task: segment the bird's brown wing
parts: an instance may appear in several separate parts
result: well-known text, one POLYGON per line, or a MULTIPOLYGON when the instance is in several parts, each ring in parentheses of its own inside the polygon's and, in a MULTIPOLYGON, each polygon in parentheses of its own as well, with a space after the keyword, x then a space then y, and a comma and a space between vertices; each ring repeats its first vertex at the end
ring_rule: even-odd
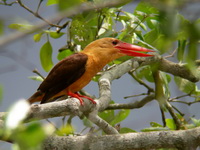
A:
POLYGON ((82 53, 76 53, 66 58, 61 61, 56 65, 54 67, 50 72, 46 78, 41 84, 38 89, 38 91, 40 91, 45 94, 41 102, 42 103, 46 103, 53 96, 66 88, 78 79, 83 75, 85 71, 85 67, 88 57, 88 56, 82 53))

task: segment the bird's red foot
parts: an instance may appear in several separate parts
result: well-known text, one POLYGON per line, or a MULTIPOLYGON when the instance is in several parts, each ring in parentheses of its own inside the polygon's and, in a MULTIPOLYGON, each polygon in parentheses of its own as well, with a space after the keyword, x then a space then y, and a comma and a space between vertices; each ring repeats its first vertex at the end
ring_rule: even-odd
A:
POLYGON ((68 92, 67 95, 73 97, 77 98, 80 102, 81 105, 83 105, 83 99, 80 97, 86 98, 92 102, 94 104, 96 104, 96 102, 91 98, 87 96, 81 95, 77 93, 68 92))
POLYGON ((91 98, 87 96, 78 94, 79 93, 75 93, 80 97, 81 97, 85 98, 89 100, 94 104, 96 104, 96 102, 91 98))

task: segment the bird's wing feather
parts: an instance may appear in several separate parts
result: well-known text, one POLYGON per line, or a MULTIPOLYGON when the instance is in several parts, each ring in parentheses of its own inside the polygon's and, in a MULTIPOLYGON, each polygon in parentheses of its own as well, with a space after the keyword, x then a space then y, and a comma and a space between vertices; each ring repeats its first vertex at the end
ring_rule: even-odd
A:
POLYGON ((66 58, 61 61, 56 65, 54 67, 50 72, 46 78, 41 84, 38 89, 40 91, 45 94, 41 102, 42 103, 48 102, 48 100, 56 94, 68 87, 70 85, 78 79, 83 75, 85 71, 85 67, 88 57, 88 56, 82 53, 76 53, 66 58))

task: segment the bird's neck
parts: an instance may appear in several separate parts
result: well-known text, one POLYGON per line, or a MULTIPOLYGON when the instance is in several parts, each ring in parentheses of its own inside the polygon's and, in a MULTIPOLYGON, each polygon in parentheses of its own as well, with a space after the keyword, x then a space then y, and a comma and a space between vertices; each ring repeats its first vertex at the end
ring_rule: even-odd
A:
POLYGON ((121 56, 115 55, 111 55, 113 54, 109 55, 109 54, 105 55, 99 54, 95 54, 83 51, 80 53, 83 53, 87 55, 88 57, 88 62, 96 67, 93 68, 93 69, 96 73, 102 70, 105 65, 114 60, 120 57, 121 56))

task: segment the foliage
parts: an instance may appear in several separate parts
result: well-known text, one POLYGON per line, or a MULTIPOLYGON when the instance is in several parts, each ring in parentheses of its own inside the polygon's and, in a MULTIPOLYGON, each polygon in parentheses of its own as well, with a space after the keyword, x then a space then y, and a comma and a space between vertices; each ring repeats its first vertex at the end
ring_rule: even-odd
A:
MULTIPOLYGON (((127 12, 124 8, 127 2, 120 6, 98 9, 81 13, 78 14, 66 19, 66 26, 60 25, 60 27, 52 25, 47 29, 34 32, 33 39, 36 42, 40 42, 42 39, 47 41, 41 46, 40 53, 40 57, 41 65, 47 73, 53 66, 52 56, 53 50, 52 43, 61 38, 67 38, 66 43, 67 45, 61 48, 57 55, 57 59, 60 60, 74 53, 83 49, 89 43, 99 38, 108 37, 114 37, 126 42, 133 43, 148 48, 153 49, 164 56, 170 54, 175 48, 177 52, 174 58, 178 62, 187 64, 188 69, 197 74, 197 69, 194 62, 198 57, 198 49, 200 37, 200 19, 193 20, 189 20, 178 11, 179 3, 168 0, 164 1, 158 1, 158 4, 154 4, 149 2, 139 2, 133 12, 127 12), (66 27, 66 32, 64 29, 66 27)), ((160 97, 165 97, 170 103, 179 99, 182 101, 183 96, 171 98, 171 90, 169 86, 174 81, 178 89, 186 96, 190 96, 195 99, 191 102, 184 102, 189 105, 199 101, 200 92, 196 84, 180 77, 173 77, 170 75, 163 72, 156 72, 157 67, 156 64, 153 66, 144 66, 135 70, 134 74, 138 81, 144 81, 146 85, 154 82, 156 95, 159 102, 160 97)), ((21 149, 29 149, 30 147, 41 148, 36 146, 45 138, 46 134, 43 127, 37 123, 33 123, 26 126, 21 124, 17 128, 10 136, 15 140, 20 150, 21 149), (32 140, 36 137, 40 137, 38 140, 32 140), (26 142, 21 141, 25 138, 26 142)), ((102 2, 104 0, 75 0, 71 1, 55 0, 46 0, 46 7, 56 7, 58 12, 70 9, 80 4, 90 4, 98 6, 98 1, 102 2)), ((99 116, 105 120, 113 126, 115 126, 128 117, 130 113, 130 109, 123 109, 119 111, 113 110, 109 110, 99 113, 99 116)), ((160 124, 152 121, 149 128, 142 129, 142 132, 164 130, 177 130, 177 125, 173 117, 165 119, 166 126, 160 124)), ((176 115, 185 128, 192 128, 200 125, 200 120, 191 117, 191 121, 187 121, 184 119, 184 115, 177 111, 176 115)), ((17 22, 7 26, 11 29, 22 32, 32 27, 31 23, 22 23, 17 22)), ((66 134, 66 135, 74 133, 74 129, 70 123, 65 126, 61 127, 57 134, 60 135, 66 134)), ((109 65, 122 63, 124 61, 131 58, 129 57, 124 57, 109 64, 109 65)), ((121 133, 135 132, 134 130, 126 127, 120 129, 121 133)), ((0 35, 4 33, 3 20, 0 20, 0 35)), ((83 119, 83 122, 86 127, 91 127, 92 125, 87 119, 83 119)), ((42 81, 41 77, 34 76, 30 79, 42 81)), ((3 135, 11 129, 6 129, 6 131, 0 130, 3 135)), ((93 81, 98 81, 99 76, 95 76, 93 81)), ((2 87, 0 87, 0 99, 2 96, 2 87)))

